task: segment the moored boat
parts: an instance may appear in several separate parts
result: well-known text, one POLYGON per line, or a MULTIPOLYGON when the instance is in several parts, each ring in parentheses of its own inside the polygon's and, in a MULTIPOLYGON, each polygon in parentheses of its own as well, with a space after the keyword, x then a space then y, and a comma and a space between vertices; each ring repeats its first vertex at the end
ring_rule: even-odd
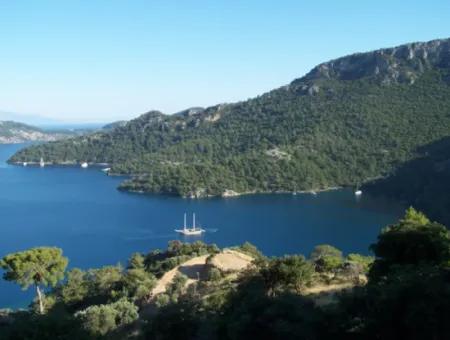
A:
POLYGON ((196 227, 195 222, 195 212, 193 215, 193 224, 191 228, 189 228, 187 227, 186 218, 186 214, 184 214, 184 222, 183 229, 175 229, 175 232, 188 236, 201 235, 205 230, 199 227, 196 227))

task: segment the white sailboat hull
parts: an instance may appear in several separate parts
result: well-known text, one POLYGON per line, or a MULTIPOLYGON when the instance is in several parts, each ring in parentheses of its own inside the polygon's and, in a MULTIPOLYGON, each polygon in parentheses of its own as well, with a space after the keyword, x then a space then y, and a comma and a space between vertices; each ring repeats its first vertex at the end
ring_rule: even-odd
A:
POLYGON ((206 231, 202 229, 175 229, 175 232, 188 236, 197 235, 201 235, 201 234, 206 231))
POLYGON ((175 232, 188 236, 201 235, 205 230, 196 226, 195 221, 195 212, 193 215, 193 224, 191 228, 189 228, 187 227, 186 218, 186 214, 184 214, 184 224, 183 229, 175 229, 175 232))

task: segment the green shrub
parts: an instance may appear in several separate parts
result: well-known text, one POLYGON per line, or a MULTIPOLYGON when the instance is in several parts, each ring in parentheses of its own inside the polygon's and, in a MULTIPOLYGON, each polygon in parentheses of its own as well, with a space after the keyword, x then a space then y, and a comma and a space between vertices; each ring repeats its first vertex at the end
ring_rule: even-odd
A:
POLYGON ((134 322, 139 317, 137 307, 132 303, 124 299, 122 299, 114 303, 105 305, 94 305, 76 313, 75 315, 82 323, 83 327, 93 335, 104 335, 120 327, 134 322))

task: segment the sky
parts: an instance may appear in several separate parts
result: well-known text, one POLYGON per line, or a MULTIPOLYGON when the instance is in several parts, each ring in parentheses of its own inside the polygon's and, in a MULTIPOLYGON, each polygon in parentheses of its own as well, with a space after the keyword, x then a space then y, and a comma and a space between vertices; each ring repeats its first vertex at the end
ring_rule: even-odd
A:
POLYGON ((450 0, 409 1, 399 0, 356 1, 350 0, 309 1, 219 0, 140 1, 136 0, 64 0, 14 1, 0 0, 0 111, 39 115, 63 122, 108 122, 120 119, 129 119, 154 109, 167 113, 172 113, 194 106, 206 106, 248 99, 288 83, 302 76, 319 63, 345 55, 411 42, 450 37, 450 0))

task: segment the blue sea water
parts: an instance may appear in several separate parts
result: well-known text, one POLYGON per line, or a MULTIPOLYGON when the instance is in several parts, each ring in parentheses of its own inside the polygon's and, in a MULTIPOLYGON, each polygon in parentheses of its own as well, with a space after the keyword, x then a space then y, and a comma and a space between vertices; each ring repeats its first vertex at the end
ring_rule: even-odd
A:
MULTIPOLYGON (((224 199, 220 198, 194 200, 168 196, 133 194, 121 192, 116 189, 123 178, 107 176, 97 168, 82 169, 78 167, 31 167, 13 166, 6 164, 6 160, 24 145, 0 145, 0 257, 12 252, 38 246, 58 246, 70 260, 70 267, 90 268, 120 262, 124 264, 132 252, 145 252, 157 248, 165 248, 169 240, 176 239, 191 241, 199 239, 205 242, 217 244, 221 247, 235 245, 248 241, 254 244, 267 255, 279 255, 291 253, 309 254, 315 245, 327 243, 337 246, 346 253, 353 252, 369 253, 368 247, 375 239, 381 228, 395 221, 402 213, 404 208, 394 202, 374 198, 364 194, 358 198, 349 190, 338 190, 320 193, 315 196, 310 194, 291 195, 287 194, 255 195, 224 199), (183 238, 175 233, 174 229, 182 225, 184 212, 190 213, 195 212, 198 220, 207 231, 203 236, 183 238)), ((24 306, 31 300, 34 292, 23 292, 14 284, 0 280, 0 308, 24 306)))

